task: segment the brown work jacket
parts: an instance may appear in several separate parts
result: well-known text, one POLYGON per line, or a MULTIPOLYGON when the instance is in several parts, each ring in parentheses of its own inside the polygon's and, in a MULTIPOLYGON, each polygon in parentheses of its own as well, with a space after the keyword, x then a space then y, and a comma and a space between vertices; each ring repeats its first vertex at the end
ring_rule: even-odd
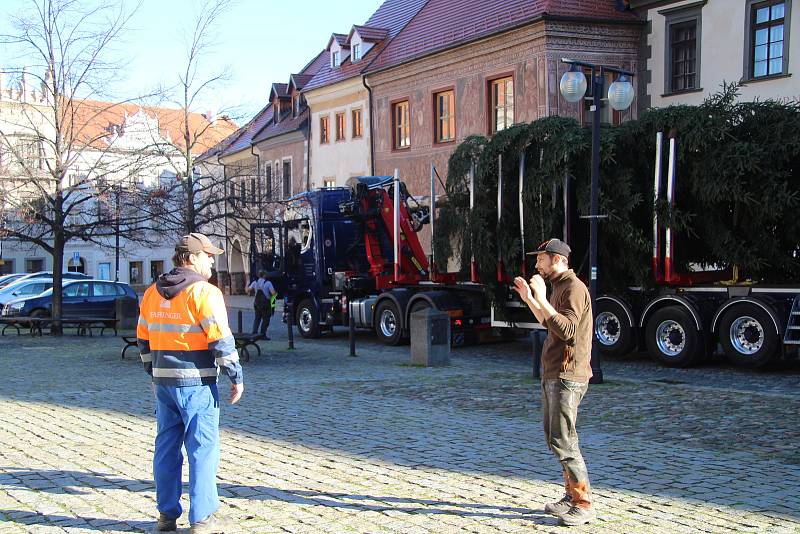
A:
POLYGON ((544 322, 549 333, 542 349, 542 379, 559 378, 579 382, 588 382, 592 375, 590 360, 593 333, 592 324, 591 300, 586 285, 577 278, 571 268, 551 279, 552 291, 548 302, 558 313, 544 322))

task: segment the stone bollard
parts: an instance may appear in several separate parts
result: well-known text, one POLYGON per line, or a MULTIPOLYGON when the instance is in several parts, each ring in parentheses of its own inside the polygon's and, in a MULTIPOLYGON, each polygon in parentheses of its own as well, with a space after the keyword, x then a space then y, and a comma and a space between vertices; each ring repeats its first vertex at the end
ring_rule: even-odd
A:
POLYGON ((139 309, 137 300, 129 297, 116 298, 115 307, 115 317, 120 320, 116 328, 124 330, 136 329, 138 321, 139 309))
POLYGON ((428 308, 411 314, 410 330, 411 338, 411 363, 416 365, 429 366, 444 366, 449 365, 450 347, 450 318, 447 313, 428 308))

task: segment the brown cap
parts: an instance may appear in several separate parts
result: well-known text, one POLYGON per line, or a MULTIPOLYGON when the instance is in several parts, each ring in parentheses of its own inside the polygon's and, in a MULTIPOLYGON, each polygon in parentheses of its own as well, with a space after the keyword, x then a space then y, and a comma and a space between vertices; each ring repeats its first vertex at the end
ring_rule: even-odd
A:
POLYGON ((199 233, 190 233, 190 234, 183 236, 178 242, 175 247, 176 252, 188 252, 192 254, 196 254, 200 252, 204 252, 208 254, 216 255, 224 253, 223 249, 214 246, 208 237, 199 233))
POLYGON ((537 255, 544 252, 555 254, 558 254, 565 257, 569 257, 571 250, 567 244, 557 238, 553 238, 540 244, 536 251, 528 252, 527 255, 537 255))

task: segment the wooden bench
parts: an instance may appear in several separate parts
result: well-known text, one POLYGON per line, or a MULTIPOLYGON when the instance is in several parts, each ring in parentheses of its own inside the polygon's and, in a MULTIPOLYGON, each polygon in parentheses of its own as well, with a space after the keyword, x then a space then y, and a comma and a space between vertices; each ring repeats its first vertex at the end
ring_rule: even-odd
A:
POLYGON ((264 338, 259 334, 237 333, 233 333, 236 348, 239 352, 240 360, 246 362, 250 360, 250 352, 247 347, 255 347, 257 354, 261 358, 261 351, 257 341, 264 338))
MULTIPOLYGON (((61 320, 62 328, 69 327, 75 327, 77 335, 86 335, 93 336, 93 329, 100 328, 100 335, 103 336, 106 328, 113 329, 115 337, 117 334, 117 329, 118 319, 97 317, 68 317, 61 320)), ((16 317, 6 317, 0 318, 0 324, 5 324, 0 335, 5 335, 6 330, 11 327, 15 328, 18 336, 21 334, 21 328, 27 328, 31 336, 41 336, 45 327, 52 327, 53 319, 48 317, 28 317, 18 316, 16 317)))
POLYGON ((21 329, 28 329, 31 336, 42 335, 42 324, 51 322, 49 318, 29 317, 20 316, 18 317, 0 317, 0 324, 4 325, 0 334, 5 337, 7 329, 12 328, 16 330, 17 335, 22 335, 21 329))
MULTIPOLYGON (((255 334, 233 333, 235 344, 241 360, 246 362, 250 360, 250 352, 247 347, 254 347, 259 357, 261 356, 260 346, 256 343, 262 336, 255 334)), ((125 336, 120 336, 125 344, 121 350, 121 359, 125 358, 126 351, 131 348, 138 348, 137 337, 125 336)))
POLYGON ((121 359, 124 359, 126 351, 132 347, 138 350, 138 338, 129 336, 120 336, 125 344, 121 351, 121 359))

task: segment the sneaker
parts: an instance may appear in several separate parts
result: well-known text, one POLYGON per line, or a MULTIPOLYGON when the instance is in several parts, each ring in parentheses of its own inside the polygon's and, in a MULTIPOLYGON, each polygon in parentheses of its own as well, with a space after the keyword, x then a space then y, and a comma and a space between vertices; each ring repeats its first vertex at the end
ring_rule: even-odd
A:
POLYGON ((232 529, 232 523, 213 514, 206 518, 191 525, 189 532, 191 534, 224 534, 232 529))
POLYGON ((595 516, 594 512, 591 508, 587 508, 572 506, 567 512, 559 516, 560 518, 560 524, 566 526, 576 526, 586 524, 594 520, 595 516))
POLYGON ((545 513, 556 516, 559 516, 568 512, 572 506, 571 503, 571 497, 565 494, 559 501, 554 502, 546 504, 544 508, 545 513))
POLYGON ((155 532, 173 532, 177 530, 177 523, 176 525, 177 518, 170 518, 164 514, 160 512, 156 527, 155 532))

